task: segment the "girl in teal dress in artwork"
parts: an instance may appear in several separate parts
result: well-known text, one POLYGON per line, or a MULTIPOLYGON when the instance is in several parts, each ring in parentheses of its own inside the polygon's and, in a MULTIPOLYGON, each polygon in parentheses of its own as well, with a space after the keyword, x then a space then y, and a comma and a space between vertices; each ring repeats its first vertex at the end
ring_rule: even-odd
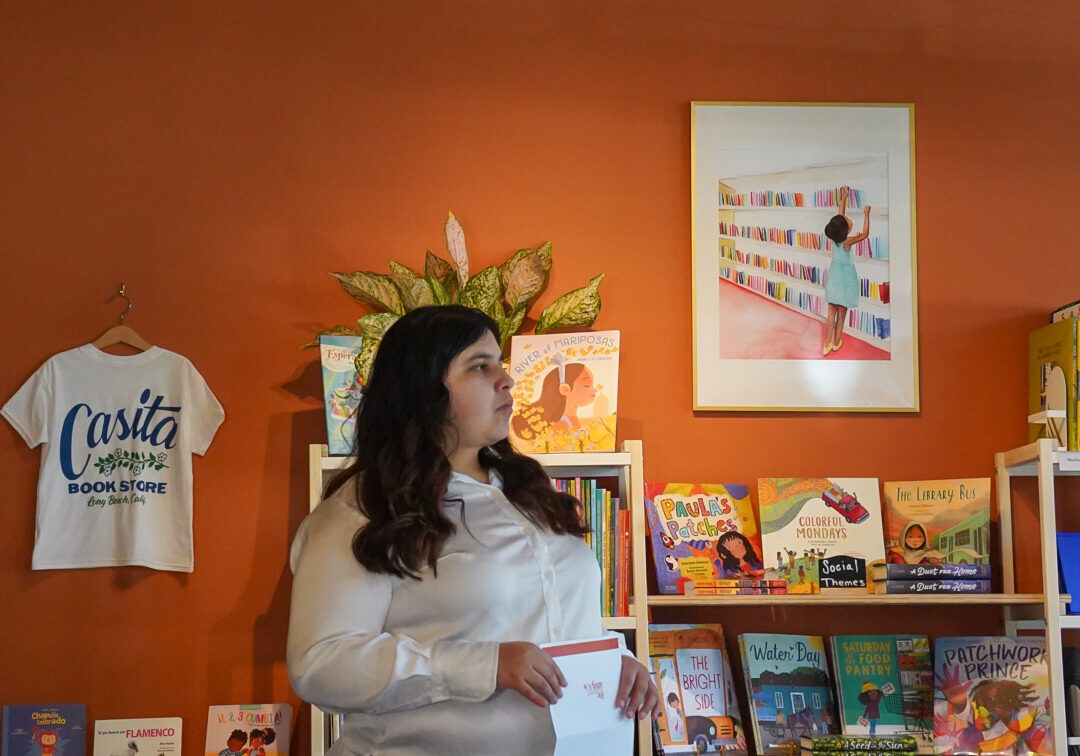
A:
POLYGON ((830 242, 829 247, 832 253, 832 259, 825 282, 825 294, 828 305, 824 331, 823 356, 842 348, 844 321, 848 311, 858 305, 860 291, 858 278, 851 256, 851 248, 868 237, 870 205, 863 207, 864 223, 861 233, 851 234, 852 224, 845 214, 848 195, 848 189, 845 185, 840 192, 839 214, 832 217, 825 227, 825 234, 830 242))

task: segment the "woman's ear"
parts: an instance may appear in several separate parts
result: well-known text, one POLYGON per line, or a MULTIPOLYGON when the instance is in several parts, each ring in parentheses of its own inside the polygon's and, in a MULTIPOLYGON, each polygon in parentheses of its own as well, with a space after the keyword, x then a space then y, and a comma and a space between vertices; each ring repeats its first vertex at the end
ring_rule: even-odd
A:
POLYGON ((561 383, 559 386, 559 393, 563 396, 568 396, 571 391, 571 386, 566 383, 561 383))

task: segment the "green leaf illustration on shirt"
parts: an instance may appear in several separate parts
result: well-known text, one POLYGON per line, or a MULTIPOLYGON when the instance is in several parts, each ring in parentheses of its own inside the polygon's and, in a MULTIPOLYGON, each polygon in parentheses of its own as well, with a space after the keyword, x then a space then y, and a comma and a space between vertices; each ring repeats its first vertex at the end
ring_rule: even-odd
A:
POLYGON ((164 453, 154 454, 150 452, 131 452, 123 450, 116 450, 103 458, 99 458, 94 464, 100 474, 109 475, 118 468, 130 469, 135 476, 139 475, 147 468, 151 468, 157 471, 170 467, 164 463, 168 456, 164 453))

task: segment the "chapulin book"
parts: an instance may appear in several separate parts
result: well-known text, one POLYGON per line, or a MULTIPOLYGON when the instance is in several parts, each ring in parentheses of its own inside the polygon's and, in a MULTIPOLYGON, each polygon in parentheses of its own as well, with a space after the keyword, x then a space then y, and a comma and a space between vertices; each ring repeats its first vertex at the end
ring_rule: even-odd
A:
POLYGON ((4 704, 2 711, 2 756, 85 756, 87 740, 86 717, 86 706, 80 703, 60 704, 4 704))
POLYGON ((277 704, 253 704, 213 705, 209 707, 208 712, 205 756, 287 756, 289 747, 291 724, 291 706, 285 703, 277 704))
MULTIPOLYGON (((990 565, 990 478, 888 482, 884 483, 884 529, 888 563, 895 565, 990 565)), ((981 579, 990 578, 988 574, 976 576, 941 574, 941 578, 977 577, 981 579)), ((898 576, 889 575, 889 579, 903 579, 898 576)))
POLYGON ((182 720, 178 717, 166 718, 133 718, 102 720, 95 720, 95 728, 93 756, 177 756, 181 755, 182 733, 182 720))
POLYGON ((827 664, 823 637, 817 636, 748 633, 739 635, 739 645, 751 709, 757 753, 787 755, 798 749, 801 736, 840 734, 827 664))
POLYGON ((358 336, 323 334, 319 337, 328 443, 328 453, 333 456, 348 456, 352 451, 356 412, 362 397, 362 386, 355 362, 360 352, 363 339, 358 336))
POLYGON ((706 581, 726 578, 763 577, 765 573, 760 539, 747 486, 743 484, 645 483, 646 516, 650 532, 659 593, 678 595, 683 579, 706 581))
POLYGON ((612 451, 615 447, 617 407, 619 347, 619 330, 545 335, 523 335, 511 337, 510 372, 515 384, 511 391, 514 405, 510 428, 512 444, 522 453, 612 451))
POLYGON ((772 566, 788 581, 788 593, 820 593, 845 594, 869 592, 872 565, 884 562, 881 508, 877 478, 829 478, 759 478, 759 506, 763 547, 767 566, 772 566))
POLYGON ((934 747, 936 753, 948 756, 964 754, 1053 754, 1054 747, 1049 714, 1049 687, 1045 643, 1042 637, 1021 636, 987 637, 943 637, 935 639, 934 747))
POLYGON ((743 722, 737 701, 735 687, 726 651, 723 630, 719 624, 676 625, 649 624, 649 652, 651 672, 662 702, 662 711, 657 723, 665 755, 717 752, 733 756, 746 756, 747 748, 743 722))

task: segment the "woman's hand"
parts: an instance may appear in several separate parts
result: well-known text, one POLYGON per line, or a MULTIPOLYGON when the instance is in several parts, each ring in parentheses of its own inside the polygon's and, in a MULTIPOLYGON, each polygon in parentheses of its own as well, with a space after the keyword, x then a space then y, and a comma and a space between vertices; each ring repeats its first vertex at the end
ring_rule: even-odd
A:
POLYGON ((647 669, 635 658, 625 655, 622 659, 622 670, 619 687, 616 697, 615 705, 621 709, 624 716, 631 719, 636 711, 640 720, 647 716, 658 717, 660 713, 660 702, 657 690, 650 678, 647 669))
POLYGON ((499 643, 497 677, 497 686, 514 690, 538 706, 545 707, 558 701, 562 696, 562 688, 568 684, 561 671, 548 653, 533 643, 522 642, 499 643))

